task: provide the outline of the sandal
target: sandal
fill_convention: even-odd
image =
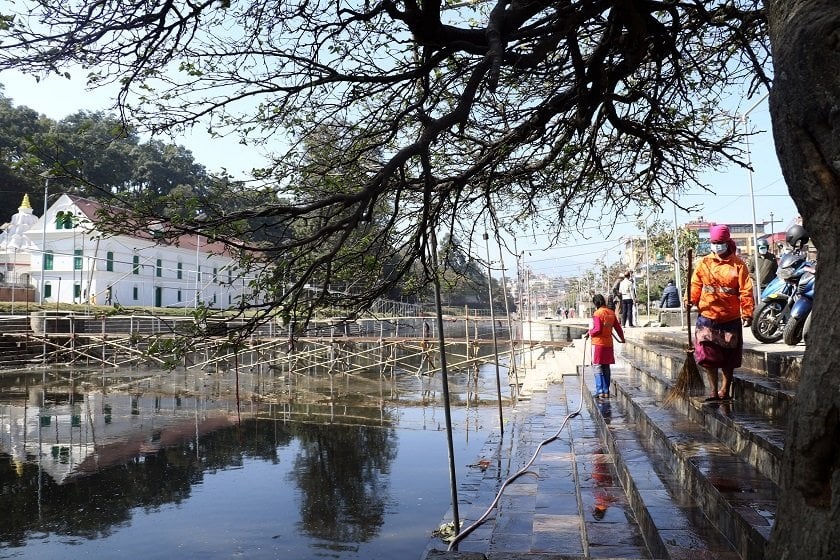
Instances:
[[[707,402],[722,400],[718,393],[713,393],[704,399],[706,403]]]
[[[720,401],[721,400],[731,400],[732,398],[726,391],[722,390],[720,390],[717,395]]]

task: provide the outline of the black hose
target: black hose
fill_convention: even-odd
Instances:
[[[531,474],[536,476],[538,474],[527,470],[534,462],[541,451],[542,447],[552,442],[558,438],[570,419],[580,414],[583,405],[584,375],[585,374],[587,335],[584,339],[583,352],[583,359],[581,372],[580,393],[580,401],[577,409],[566,415],[556,433],[550,437],[540,442],[532,456],[522,468],[504,481],[500,487],[494,499],[484,513],[473,523],[465,528],[459,533],[455,535],[449,545],[447,550],[450,551],[464,538],[485,522],[491,512],[497,505],[506,487],[524,474]]]

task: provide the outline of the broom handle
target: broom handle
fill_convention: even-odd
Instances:
[[[687,255],[688,259],[687,270],[687,277],[686,296],[688,301],[690,302],[690,291],[692,275],[692,264],[693,266],[692,250],[688,248]],[[689,306],[688,311],[687,323],[688,341],[689,348],[693,348],[693,344],[691,332],[691,309]]]

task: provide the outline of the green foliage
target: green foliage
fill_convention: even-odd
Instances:
[[[151,201],[149,207],[166,215],[171,208],[185,209],[191,207],[186,198],[195,199],[208,190],[211,180],[203,166],[195,162],[191,153],[183,147],[156,141],[141,143],[138,136],[120,120],[103,113],[78,112],[57,122],[40,116],[26,106],[14,106],[10,100],[0,95],[0,182],[3,186],[4,195],[0,204],[0,220],[7,221],[16,210],[24,194],[29,194],[33,208],[42,208],[44,184],[42,173],[49,171],[51,175],[49,187],[51,193],[67,192],[104,201],[142,205],[142,200]],[[163,199],[171,195],[175,201],[170,204]]]

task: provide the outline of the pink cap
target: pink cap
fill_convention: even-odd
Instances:
[[[713,243],[720,243],[725,242],[731,239],[729,227],[726,225],[715,225],[710,228],[710,241]]]

